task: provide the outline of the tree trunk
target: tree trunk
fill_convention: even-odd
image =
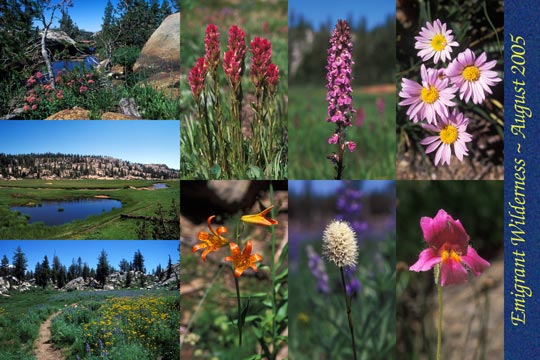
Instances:
[[[50,59],[46,46],[46,38],[48,30],[48,26],[45,26],[43,32],[41,42],[41,52],[43,57],[46,64],[47,70],[49,77],[51,86],[55,91],[55,85],[54,74],[52,69],[52,65]]]

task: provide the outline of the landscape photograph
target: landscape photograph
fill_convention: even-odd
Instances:
[[[27,240],[23,241],[0,241],[0,359],[28,360],[100,359],[175,360],[179,358],[179,317],[180,309],[179,278],[179,241],[63,241]]]
[[[150,239],[175,240],[179,239],[180,188],[178,179],[180,162],[179,145],[179,123],[174,121],[7,121],[0,123],[0,131],[5,139],[0,145],[0,239],[90,239],[94,240],[107,239]]]
[[[0,119],[49,119],[60,120],[101,119],[105,120],[124,119],[178,119],[180,114],[179,98],[180,66],[180,0],[11,0],[0,3]]]

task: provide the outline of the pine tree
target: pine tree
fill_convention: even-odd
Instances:
[[[58,275],[61,269],[62,265],[59,258],[55,255],[53,258],[53,265],[51,271],[51,279],[53,279],[53,281],[58,287]]]
[[[27,259],[20,246],[18,246],[15,253],[13,257],[13,264],[14,268],[13,270],[13,274],[19,281],[23,281],[25,277],[25,273],[27,266]]]
[[[134,255],[133,263],[133,267],[135,271],[138,271],[145,272],[143,271],[144,267],[144,258],[142,254],[139,249],[138,249],[136,253]]]
[[[37,262],[35,268],[35,281],[36,285],[45,288],[46,284],[46,282],[44,279],[44,275],[41,263]]]
[[[5,276],[9,275],[9,269],[10,271],[9,264],[9,260],[5,254],[2,258],[0,268],[0,276]]]
[[[59,270],[57,274],[56,281],[57,286],[59,289],[64,287],[67,281],[67,270],[65,266],[63,265],[62,265]]]
[[[85,281],[87,280],[90,275],[90,269],[86,262],[85,261],[82,271],[82,276]]]
[[[59,21],[60,26],[60,30],[65,32],[67,35],[73,39],[77,38],[80,32],[80,31],[73,21],[68,12],[65,8],[60,10],[62,15],[60,20]]]
[[[123,272],[128,272],[130,268],[130,265],[128,261],[124,258],[120,261],[119,266],[120,270]]]
[[[46,287],[49,281],[50,277],[50,270],[48,257],[45,255],[42,263],[42,267],[44,282],[45,283],[44,287]]]
[[[167,275],[166,280],[170,279],[170,278],[172,274],[173,269],[172,268],[172,263],[170,255],[169,254],[167,269]]]
[[[103,287],[105,284],[108,276],[110,272],[110,267],[105,250],[102,250],[102,251],[98,259],[98,262],[96,272],[96,279]]]
[[[126,277],[126,282],[125,287],[128,288],[131,286],[132,279],[132,275],[131,271],[128,271]]]

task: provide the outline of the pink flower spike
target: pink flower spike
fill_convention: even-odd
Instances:
[[[337,143],[339,138],[337,134],[333,134],[328,140],[328,144],[335,144]]]
[[[467,269],[465,265],[477,276],[481,274],[490,264],[478,255],[476,251],[469,245],[469,237],[459,220],[455,220],[441,208],[434,218],[422,217],[420,223],[425,239],[429,246],[420,253],[417,262],[408,269],[414,271],[428,271],[439,263],[441,275],[440,282],[441,286],[444,286],[468,282]]]
[[[356,144],[352,141],[348,141],[346,143],[345,141],[345,145],[349,148],[347,149],[352,153],[356,147]]]

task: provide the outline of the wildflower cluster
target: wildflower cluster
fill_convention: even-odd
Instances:
[[[214,230],[211,223],[215,216],[214,214],[207,219],[208,228],[210,232],[202,231],[198,233],[198,240],[202,242],[191,247],[193,252],[204,249],[200,258],[206,262],[206,258],[209,253],[214,252],[225,246],[229,245],[231,255],[224,258],[224,261],[231,261],[233,264],[235,277],[240,277],[247,268],[251,268],[255,271],[257,271],[256,263],[261,262],[263,257],[259,254],[251,254],[252,250],[252,244],[251,240],[247,240],[244,250],[240,251],[239,245],[228,240],[222,235],[228,232],[226,226],[220,226]],[[272,206],[257,214],[245,215],[240,218],[243,222],[257,225],[270,226],[277,224],[276,220],[266,217],[273,207]]]
[[[237,297],[238,315],[236,326],[238,330],[239,341],[238,341],[240,348],[242,345],[242,331],[245,321],[249,304],[249,299],[243,308],[240,295],[239,279],[244,272],[250,268],[257,272],[257,263],[262,262],[263,258],[260,254],[252,254],[252,241],[248,239],[242,252],[238,243],[229,241],[221,235],[227,232],[227,227],[221,226],[215,231],[211,225],[211,221],[215,216],[213,215],[208,218],[208,226],[210,233],[204,231],[198,232],[198,239],[203,243],[192,246],[192,253],[205,248],[201,257],[205,262],[208,253],[216,251],[220,248],[229,245],[230,255],[224,258],[224,261],[231,262],[234,276]],[[266,226],[272,226],[278,223],[276,220],[266,217],[273,207],[273,205],[257,214],[245,215],[241,217],[241,221],[250,224]]]
[[[47,117],[53,113],[76,105],[83,106],[91,95],[99,90],[99,86],[95,74],[75,71],[68,72],[58,71],[55,77],[55,88],[45,79],[47,78],[39,71],[29,77],[26,83],[27,90],[23,107],[25,117],[34,119]]]
[[[173,346],[163,346],[166,341],[173,342],[178,337],[179,317],[175,302],[163,297],[147,296],[139,297],[117,297],[109,299],[102,303],[93,303],[80,305],[63,311],[56,321],[62,321],[68,324],[73,324],[81,326],[84,339],[84,349],[80,349],[80,355],[90,356],[95,355],[106,357],[109,353],[114,352],[114,348],[128,344],[140,344],[150,353],[159,354],[165,357],[173,356]]]
[[[451,29],[447,29],[447,25],[437,19],[433,23],[427,22],[416,38],[415,48],[419,50],[418,55],[423,61],[420,71],[421,83],[403,77],[402,82],[402,89],[398,95],[403,99],[398,105],[408,106],[407,114],[413,122],[422,122],[422,127],[436,135],[426,137],[421,141],[421,145],[427,145],[426,154],[437,151],[435,157],[435,166],[451,163],[452,146],[456,157],[462,162],[464,156],[468,156],[467,143],[472,141],[472,135],[466,132],[469,121],[457,108],[456,93],[459,93],[459,99],[466,103],[481,104],[485,99],[487,94],[492,94],[491,88],[501,81],[496,71],[491,70],[496,66],[496,60],[488,61],[485,51],[477,56],[471,49],[467,48],[452,59],[453,48],[458,46]],[[435,65],[449,61],[447,67],[426,67],[426,62],[432,59]]]
[[[326,121],[332,122],[337,126],[334,132],[328,140],[329,144],[338,144],[338,152],[329,156],[329,158],[336,166],[336,179],[341,179],[343,167],[343,159],[345,146],[352,153],[357,145],[352,141],[346,141],[346,134],[345,129],[352,125],[352,117],[355,111],[352,105],[352,88],[351,84],[352,76],[352,65],[354,62],[352,59],[352,46],[350,28],[346,21],[342,20],[338,20],[330,41],[330,47],[328,50],[327,67],[327,86],[328,116]]]
[[[197,108],[197,114],[204,138],[202,154],[209,168],[219,165],[220,173],[230,177],[235,173],[234,167],[245,164],[256,166],[264,165],[270,157],[274,145],[273,140],[273,103],[279,78],[279,69],[272,61],[272,48],[269,39],[257,37],[250,43],[251,60],[250,75],[255,91],[255,100],[252,106],[254,117],[251,123],[252,137],[251,142],[245,141],[242,128],[244,115],[242,109],[243,93],[241,80],[244,73],[247,49],[244,31],[236,25],[231,26],[229,30],[228,48],[221,60],[219,30],[215,24],[208,24],[205,36],[205,56],[199,58],[189,73],[188,80]],[[221,64],[230,90],[230,118],[224,120],[221,105],[221,94],[218,71]],[[211,82],[206,78],[210,75]]]

